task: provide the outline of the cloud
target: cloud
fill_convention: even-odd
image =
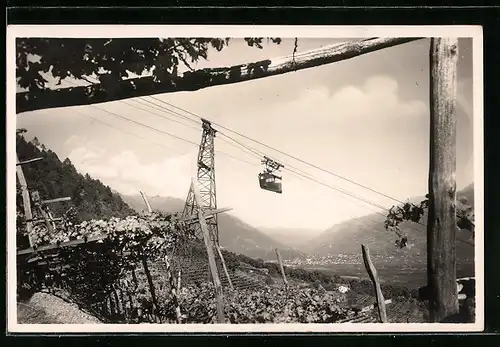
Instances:
[[[193,171],[196,155],[195,151],[189,153],[181,156],[167,158],[160,161],[145,163],[141,159],[135,152],[129,151],[123,151],[111,155],[102,150],[98,150],[84,147],[78,147],[70,153],[69,158],[80,172],[88,173],[92,177],[98,178],[118,191],[125,194],[137,194],[139,190],[144,190],[147,194],[180,197],[185,197],[189,184],[191,176],[197,174]]]
[[[291,102],[287,108],[298,113],[306,111],[310,111],[307,116],[315,118],[339,118],[354,117],[358,118],[379,117],[387,118],[392,116],[396,117],[417,116],[424,114],[427,110],[426,104],[420,100],[402,100],[398,94],[398,83],[393,77],[383,76],[373,76],[366,80],[363,86],[347,85],[337,90],[333,93],[325,86],[312,89],[305,89],[298,99]]]
[[[93,177],[105,180],[107,179],[116,177],[117,173],[115,169],[103,163],[104,156],[105,152],[103,150],[99,150],[92,148],[82,147],[78,147],[71,151],[68,157],[79,172],[87,173]]]
[[[426,105],[423,101],[417,100],[412,100],[406,101],[401,99],[398,94],[398,84],[396,80],[388,76],[373,76],[367,80],[362,87],[351,86],[347,86],[337,91],[330,97],[328,101],[339,113],[339,115],[359,118],[376,117],[374,116],[385,118],[415,116],[423,115],[426,111]]]

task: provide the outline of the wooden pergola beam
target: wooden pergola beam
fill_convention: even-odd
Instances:
[[[58,198],[46,200],[41,201],[40,204],[45,205],[55,203],[62,202],[71,201],[71,197],[60,197],[62,198]]]
[[[109,236],[106,234],[100,234],[85,238],[81,238],[65,242],[58,244],[51,244],[39,247],[35,249],[31,247],[26,249],[20,250],[17,251],[17,255],[25,255],[30,254],[35,252],[39,252],[51,250],[59,248],[69,247],[78,245],[86,243],[94,242],[106,239]],[[211,210],[207,211],[203,214],[206,219],[211,218],[215,215],[219,213],[223,213],[232,209],[230,208],[220,208],[222,209]],[[183,221],[190,221],[198,219],[198,215],[191,215],[180,219]]]
[[[21,161],[16,163],[16,166],[24,165],[35,162],[43,160],[43,158],[39,157],[38,158],[28,159],[30,160]]]
[[[52,108],[94,104],[151,95],[184,91],[194,91],[208,87],[235,83],[273,76],[337,62],[386,48],[417,40],[422,38],[371,38],[327,46],[290,56],[270,59],[233,66],[189,71],[174,79],[158,83],[154,81],[152,77],[146,77],[124,80],[110,88],[106,88],[99,84],[67,88],[39,90],[17,93],[16,98],[16,113]]]

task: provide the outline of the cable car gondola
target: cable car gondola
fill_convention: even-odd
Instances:
[[[261,162],[261,163],[265,165],[264,171],[258,175],[259,180],[260,188],[266,190],[281,194],[282,192],[282,177],[278,176],[272,173],[281,170],[279,169],[285,166],[271,159],[266,156],[265,155]]]

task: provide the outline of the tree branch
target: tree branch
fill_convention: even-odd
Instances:
[[[272,59],[228,67],[190,71],[186,72],[181,76],[172,76],[170,80],[155,83],[152,76],[125,80],[108,89],[101,85],[83,86],[53,90],[49,89],[17,93],[16,98],[16,112],[19,113],[42,109],[92,104],[143,96],[183,91],[195,91],[206,87],[236,83],[266,77],[337,62],[382,49],[402,44],[420,39],[421,38],[373,38],[353,42],[349,42],[327,46],[295,55],[295,64],[292,57]]]

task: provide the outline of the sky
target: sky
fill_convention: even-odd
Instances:
[[[278,228],[299,228],[322,230],[347,219],[375,212],[386,213],[379,208],[362,201],[366,200],[388,209],[395,201],[300,162],[219,127],[223,126],[337,175],[356,182],[401,201],[426,194],[428,182],[429,142],[429,39],[424,39],[389,48],[336,63],[257,80],[202,89],[198,91],[162,94],[153,96],[212,121],[215,129],[220,130],[215,140],[217,199],[218,207],[232,207],[231,213],[255,227]],[[17,126],[28,129],[27,140],[36,137],[63,160],[68,157],[80,173],[86,173],[123,194],[138,194],[140,189],[150,196],[169,196],[185,199],[191,178],[196,175],[197,144],[201,141],[201,126],[165,112],[167,107],[188,117],[196,118],[150,98],[136,98],[94,105],[51,109],[22,113],[17,116]],[[459,39],[457,123],[457,189],[463,188],[473,181],[472,39]],[[293,54],[294,39],[284,39],[280,45],[268,44],[262,49],[248,47],[242,39],[233,39],[223,52],[209,51],[209,60],[200,62],[195,68],[222,67]],[[224,134],[285,164],[283,173],[283,194],[277,194],[259,189],[257,175],[262,169],[259,159],[229,144]],[[348,39],[299,39],[298,53]],[[359,198],[352,198],[337,191],[292,174],[287,168],[300,169],[318,180]],[[106,110],[151,127],[147,128],[110,114]],[[165,135],[150,128],[170,133],[191,143]],[[63,82],[63,88],[80,82]],[[144,99],[162,106],[155,108]]]

